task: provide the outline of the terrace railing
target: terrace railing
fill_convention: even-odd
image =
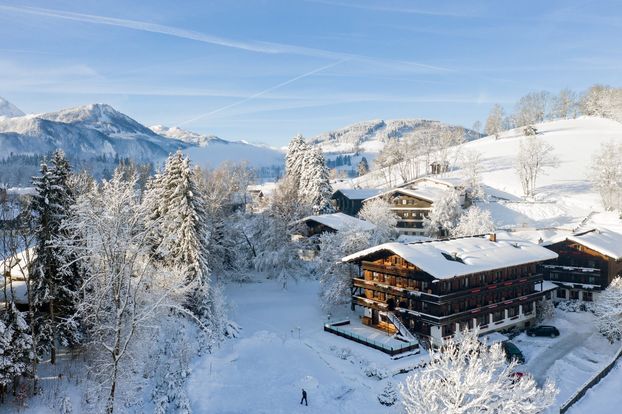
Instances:
[[[350,321],[343,321],[324,325],[324,331],[329,332],[342,337],[375,349],[392,356],[403,353],[413,351],[419,348],[419,343],[406,343],[402,346],[392,346],[372,339],[355,333],[342,327],[350,324]]]

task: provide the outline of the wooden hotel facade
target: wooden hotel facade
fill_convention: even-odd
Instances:
[[[479,326],[480,332],[495,331],[518,325],[522,326],[529,325],[535,314],[535,303],[549,293],[543,283],[543,275],[539,271],[539,263],[558,257],[555,253],[540,246],[523,241],[497,240],[495,235],[489,235],[404,244],[398,243],[388,243],[362,251],[344,258],[343,261],[358,264],[359,271],[352,284],[352,308],[363,307],[363,323],[383,330],[398,331],[406,336],[415,335],[423,342],[435,344],[463,329]]]

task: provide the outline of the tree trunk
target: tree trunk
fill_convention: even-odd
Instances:
[[[51,353],[51,364],[54,365],[56,364],[56,336],[55,321],[54,304],[54,300],[52,299],[49,304],[50,310],[50,325],[52,330]]]

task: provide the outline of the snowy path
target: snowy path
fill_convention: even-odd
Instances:
[[[566,335],[558,341],[551,342],[546,351],[541,353],[527,363],[526,366],[539,385],[543,385],[547,377],[548,370],[558,361],[562,359],[575,349],[583,345],[592,334],[591,330],[582,332],[575,332]],[[551,340],[548,338],[537,338],[543,341]]]
[[[538,337],[532,338],[523,333],[512,340],[523,352],[527,362],[518,368],[532,374],[540,386],[550,377],[560,390],[556,400],[556,407],[564,402],[596,372],[608,363],[617,350],[619,345],[612,345],[601,335],[595,330],[594,317],[590,312],[564,312],[558,309],[555,318],[547,323],[558,327],[561,334],[559,338]],[[550,412],[556,412],[554,408]]]

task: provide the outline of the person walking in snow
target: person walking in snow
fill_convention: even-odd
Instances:
[[[305,405],[308,406],[307,397],[307,393],[303,388],[302,391],[302,397],[300,402],[301,406],[304,400]]]

